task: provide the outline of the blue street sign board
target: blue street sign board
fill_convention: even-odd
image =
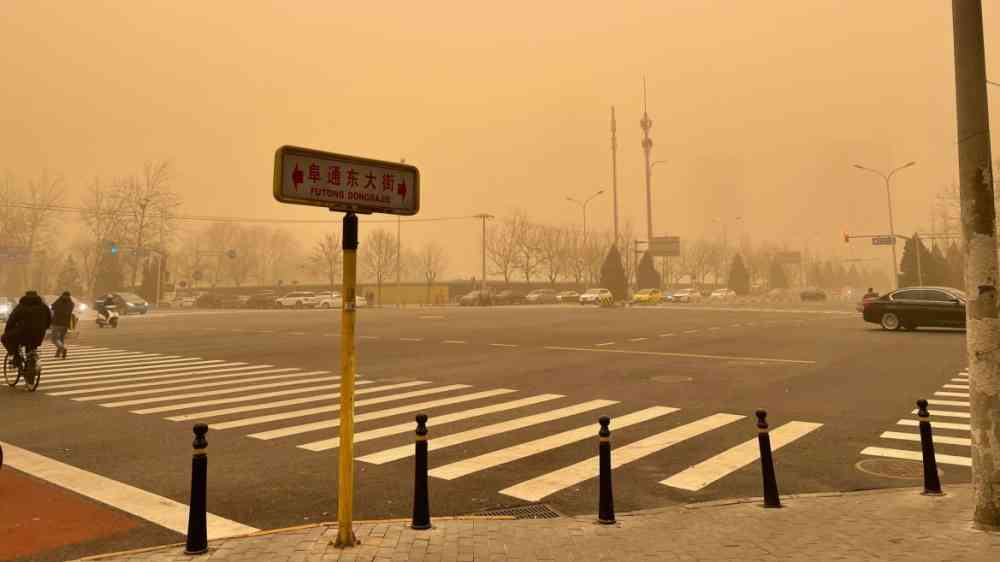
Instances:
[[[895,237],[891,236],[876,236],[872,238],[872,245],[895,245]]]

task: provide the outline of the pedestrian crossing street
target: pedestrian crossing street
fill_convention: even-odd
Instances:
[[[960,372],[931,397],[927,399],[935,451],[935,459],[938,464],[971,467],[971,446],[969,418],[969,376],[967,372]],[[922,457],[917,409],[912,409],[913,419],[899,419],[894,429],[882,433],[880,437],[887,446],[876,446],[868,447],[861,451],[861,455],[920,461]]]
[[[690,440],[699,444],[696,462],[674,474],[665,474],[650,483],[688,492],[700,491],[759,460],[754,416],[717,413],[676,425],[669,422],[682,409],[664,405],[636,408],[608,399],[579,400],[555,393],[532,394],[509,388],[476,388],[469,384],[441,384],[423,380],[377,381],[358,374],[355,403],[357,461],[373,465],[392,465],[412,471],[411,463],[401,462],[413,456],[414,414],[429,414],[431,478],[453,481],[503,467],[503,476],[526,477],[498,491],[505,496],[535,502],[598,476],[597,417],[624,410],[624,414],[612,416],[612,432],[634,427],[650,435],[637,439],[613,436],[612,468],[616,470]],[[249,439],[287,443],[303,451],[328,454],[340,445],[335,429],[339,427],[339,377],[326,370],[310,371],[271,365],[72,345],[67,360],[51,360],[54,347],[43,348],[43,374],[39,393],[109,409],[122,409],[136,415],[154,415],[173,422],[206,422],[212,430],[238,430]],[[804,421],[790,421],[771,429],[772,450],[776,451],[812,434],[823,424]],[[546,467],[545,455],[575,445],[582,461]],[[746,440],[720,452],[718,443],[733,442],[732,435],[745,436]],[[719,438],[721,431],[730,431],[730,437]]]

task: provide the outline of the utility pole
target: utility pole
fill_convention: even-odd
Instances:
[[[956,89],[957,127],[962,231],[965,244],[965,263],[967,331],[966,339],[969,379],[972,476],[974,499],[973,523],[980,530],[1000,531],[1000,430],[1000,351],[996,347],[995,335],[999,330],[997,284],[998,272],[995,205],[991,154],[983,24],[981,0],[952,0]]]
[[[397,215],[397,245],[396,268],[396,279],[397,307],[401,307],[403,301],[401,289],[401,216]],[[401,158],[399,162],[405,164],[407,159]]]
[[[475,215],[476,218],[482,219],[482,267],[480,288],[481,292],[486,290],[486,264],[487,240],[486,221],[495,217],[492,215],[484,213]]]
[[[651,211],[651,172],[650,155],[653,142],[649,136],[649,132],[652,126],[652,121],[648,116],[646,104],[646,80],[643,76],[643,116],[640,123],[643,133],[642,147],[644,151],[645,163],[646,198],[647,216],[647,240],[652,240],[653,234]]]
[[[617,249],[619,243],[619,224],[618,203],[617,180],[617,148],[616,129],[615,110],[613,105],[611,108],[611,138],[612,160],[612,176],[614,224],[614,244]]]

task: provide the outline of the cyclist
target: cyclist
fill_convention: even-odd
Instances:
[[[0,339],[7,352],[13,355],[14,366],[19,369],[24,365],[24,358],[20,353],[20,348],[24,347],[28,353],[36,350],[44,340],[45,334],[51,323],[51,312],[49,308],[35,291],[27,291],[11,313],[6,324],[3,335]]]
[[[52,342],[57,348],[55,358],[67,358],[67,350],[65,344],[65,337],[72,323],[75,304],[71,298],[70,292],[66,291],[53,303],[51,308],[53,313],[51,331],[51,338]]]

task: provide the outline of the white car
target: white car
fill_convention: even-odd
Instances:
[[[709,299],[718,300],[723,300],[732,297],[736,296],[736,292],[734,290],[727,288],[723,288],[721,289],[717,289],[712,292]]]
[[[602,299],[612,299],[613,297],[609,289],[602,288],[592,288],[587,290],[578,298],[581,305],[590,304],[599,304]]]
[[[316,294],[317,303],[316,306],[323,309],[338,308],[342,308],[342,295],[338,292],[325,292]]]
[[[700,301],[702,297],[700,292],[694,289],[682,289],[673,293],[670,300],[673,302],[678,302],[687,303]]]
[[[276,308],[313,308],[317,306],[319,300],[315,293],[311,292],[299,291],[301,292],[291,292],[282,297],[275,299]]]

